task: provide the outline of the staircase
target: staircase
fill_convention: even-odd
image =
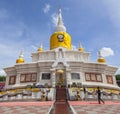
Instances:
[[[62,88],[56,88],[56,101],[54,105],[54,108],[52,114],[70,114],[70,110],[67,102],[67,98],[65,97],[67,97],[66,92],[66,88],[64,87],[60,87]]]
[[[62,88],[56,88],[56,101],[66,101],[66,88],[64,87],[60,87]]]

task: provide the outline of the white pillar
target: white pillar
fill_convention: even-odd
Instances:
[[[113,80],[113,84],[116,85],[117,85],[116,79],[114,74],[113,76],[112,74]]]
[[[16,84],[20,84],[20,74],[17,74],[16,77]]]
[[[9,77],[11,76],[6,76],[5,87],[6,89],[9,85]]]
[[[72,70],[67,68],[66,71],[66,82],[67,86],[71,84],[71,72],[70,71]]]
[[[56,80],[55,69],[51,69],[51,79],[52,87],[55,87],[56,83]]]

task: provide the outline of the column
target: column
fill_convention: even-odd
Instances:
[[[6,76],[5,87],[6,88],[8,88],[9,84],[9,77],[11,76]]]
[[[51,79],[52,87],[55,87],[56,83],[56,80],[55,69],[50,69],[51,73]]]
[[[112,75],[113,80],[113,84],[116,85],[117,85],[116,78],[115,80],[115,75]]]
[[[16,77],[16,84],[19,85],[20,83],[20,74],[17,74]]]
[[[71,84],[71,72],[70,71],[72,70],[67,68],[66,71],[66,82],[67,86]]]

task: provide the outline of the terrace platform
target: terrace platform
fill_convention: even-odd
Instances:
[[[69,104],[72,110],[73,114],[120,114],[120,109],[119,111],[120,103],[119,101],[105,101],[105,104],[98,104],[98,102],[96,101],[69,101]]]
[[[0,113],[3,114],[15,114],[13,113],[22,114],[53,114],[51,113],[50,112],[52,105],[53,107],[54,102],[52,101],[46,101],[48,102],[44,101],[46,102],[0,102]],[[120,102],[118,101],[105,101],[105,104],[98,104],[98,102],[96,101],[68,101],[68,102],[70,106],[74,112],[70,113],[71,114],[120,114]],[[58,106],[58,108],[61,108],[61,107]],[[61,114],[65,114],[67,113],[63,113]],[[60,109],[62,110],[64,108]]]

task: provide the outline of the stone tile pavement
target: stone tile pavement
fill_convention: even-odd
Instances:
[[[54,102],[0,102],[0,114],[48,114]]]
[[[54,101],[41,102],[37,102],[37,101],[35,102],[0,102],[0,114],[49,114],[49,112],[54,103]],[[74,111],[73,114],[120,114],[120,102],[108,101],[105,102],[105,104],[98,104],[97,102],[93,101],[70,101],[68,102],[73,111]]]
[[[83,102],[78,101],[77,103],[77,101],[75,102],[70,101],[69,104],[74,112],[74,114],[120,114],[120,102],[118,102],[106,101],[105,104],[99,104],[96,102],[92,101],[88,102],[90,101],[86,102],[82,101]]]

